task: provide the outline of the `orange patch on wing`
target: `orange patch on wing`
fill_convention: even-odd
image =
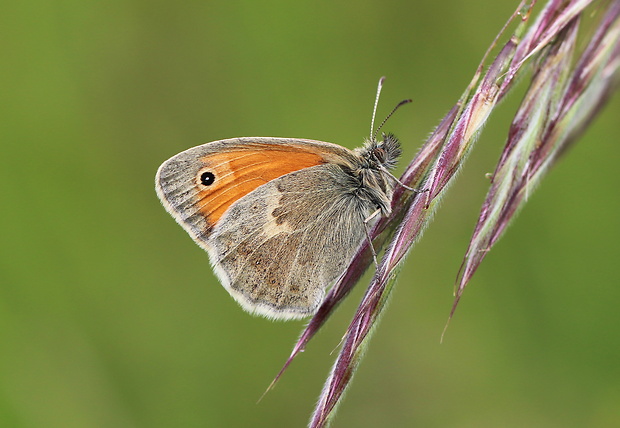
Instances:
[[[208,224],[212,226],[216,224],[222,216],[233,203],[262,185],[285,174],[325,163],[325,161],[319,154],[294,150],[261,148],[256,150],[243,150],[210,154],[200,159],[206,165],[201,171],[209,171],[215,174],[215,183],[211,186],[206,187],[196,184],[204,189],[199,192],[197,197],[200,211],[207,220]]]

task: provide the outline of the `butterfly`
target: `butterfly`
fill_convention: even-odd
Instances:
[[[332,143],[296,138],[254,137],[234,138],[210,142],[184,151],[165,161],[156,173],[156,192],[165,208],[201,248],[207,251],[214,271],[224,287],[246,311],[273,319],[296,319],[313,315],[318,310],[327,289],[341,275],[364,240],[369,238],[368,229],[380,215],[386,216],[391,213],[391,201],[395,185],[400,182],[388,171],[396,165],[401,152],[397,138],[390,134],[382,134],[380,141],[375,137],[384,122],[371,136],[362,147],[352,150]],[[377,92],[373,120],[382,83],[381,78]],[[396,107],[388,117],[401,105],[411,100],[405,100]]]

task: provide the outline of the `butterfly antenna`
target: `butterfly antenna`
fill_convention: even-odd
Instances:
[[[386,76],[384,76],[379,79],[374,106],[372,116],[370,131],[370,136],[372,137],[373,136],[374,128],[375,117],[379,99],[385,77]],[[374,135],[376,136],[376,132]]]
[[[375,140],[379,132],[390,117],[402,106],[411,102],[412,102],[412,99],[407,99],[402,101],[394,107],[392,111],[387,115],[380,125],[372,135],[372,140]],[[374,120],[374,112],[373,114],[373,122]],[[376,104],[375,107],[376,109]]]

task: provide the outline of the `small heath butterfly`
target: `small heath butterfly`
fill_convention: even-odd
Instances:
[[[330,143],[296,138],[248,137],[219,140],[188,149],[165,161],[158,169],[155,181],[157,194],[165,208],[209,256],[214,271],[227,291],[247,311],[274,319],[292,319],[306,317],[316,313],[324,297],[326,289],[342,274],[360,245],[367,237],[369,223],[377,214],[388,215],[391,211],[391,201],[396,179],[388,170],[395,165],[401,152],[398,141],[394,136],[384,134],[378,141],[371,125],[371,136],[362,147],[352,150]],[[376,93],[378,99],[383,78]]]

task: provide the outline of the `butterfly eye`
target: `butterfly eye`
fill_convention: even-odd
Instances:
[[[200,181],[203,185],[208,186],[212,185],[215,181],[215,175],[211,172],[207,171],[207,172],[202,173],[200,177]]]
[[[383,146],[378,146],[373,149],[371,153],[374,159],[380,163],[383,163],[385,159],[385,150]]]

